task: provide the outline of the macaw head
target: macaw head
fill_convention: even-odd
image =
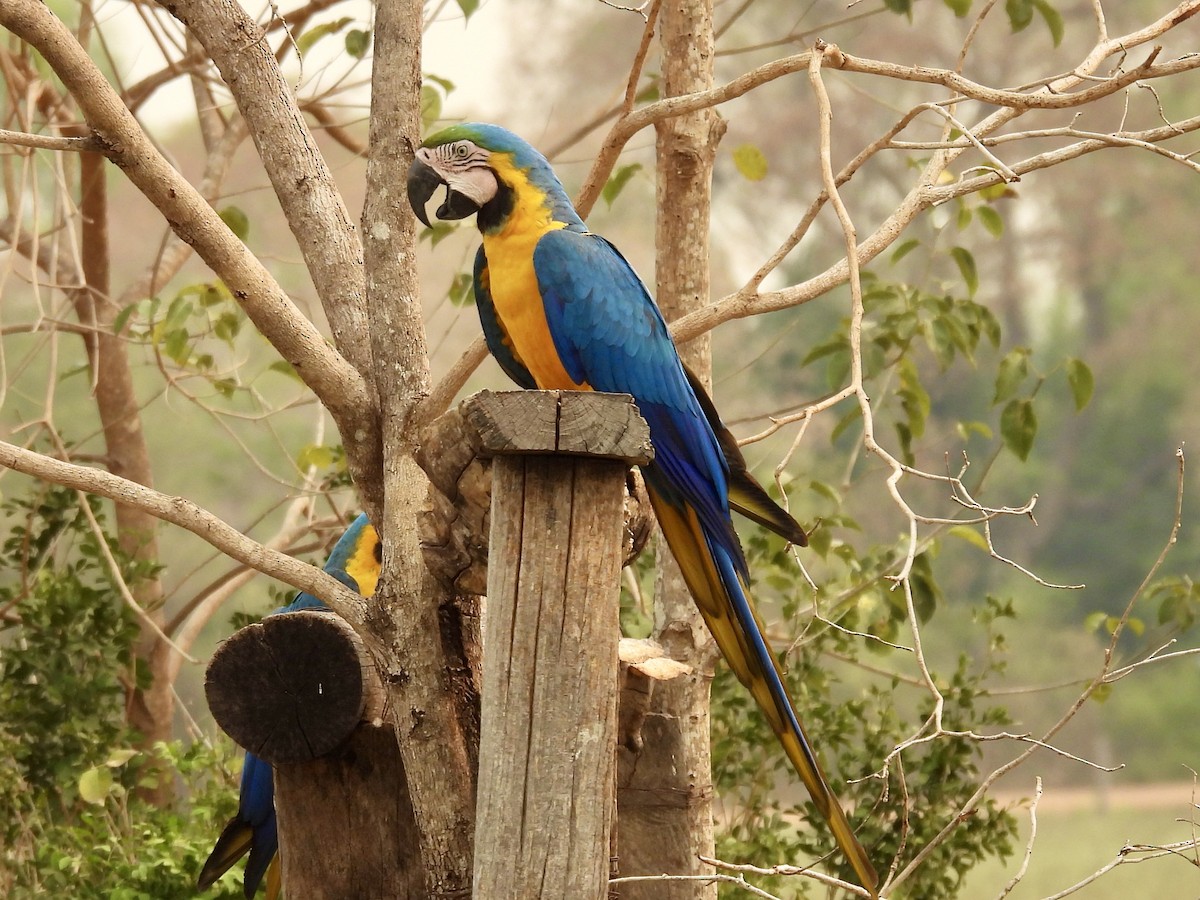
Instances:
[[[468,123],[449,127],[432,135],[418,148],[408,174],[407,187],[409,202],[418,219],[426,226],[430,225],[426,205],[439,187],[446,186],[446,198],[435,212],[440,220],[459,220],[478,213],[480,230],[488,230],[504,221],[516,203],[527,200],[546,207],[555,219],[569,225],[582,225],[546,159],[528,143],[508,130],[492,124]]]
[[[350,525],[331,551],[325,566],[326,571],[365,597],[371,597],[376,589],[382,562],[382,546],[378,534],[364,513],[359,515]],[[343,576],[348,576],[352,584]]]

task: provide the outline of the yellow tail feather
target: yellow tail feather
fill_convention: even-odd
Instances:
[[[281,866],[279,853],[277,853],[271,862],[267,870],[265,892],[266,890],[266,900],[278,900],[281,893]]]
[[[865,849],[857,839],[802,730],[793,730],[791,716],[771,688],[767,675],[732,607],[732,602],[710,552],[694,510],[676,508],[651,489],[649,493],[661,528],[701,613],[730,668],[755,699],[781,743],[788,757],[862,884],[874,898],[878,896],[878,877]],[[759,633],[765,632],[746,587],[743,583],[742,589]],[[778,673],[778,666],[773,656],[768,660]]]

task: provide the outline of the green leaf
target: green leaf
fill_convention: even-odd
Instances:
[[[1017,196],[1017,192],[1006,183],[1002,181],[982,188],[978,192],[980,198],[989,203],[1005,198],[1013,198]]]
[[[248,237],[250,228],[250,221],[247,215],[241,208],[230,204],[219,211],[219,216],[239,240],[245,242]]]
[[[923,436],[927,420],[931,412],[931,398],[921,382],[916,366],[909,357],[903,357],[899,363],[900,387],[897,393],[903,409],[907,416],[912,437],[919,438]]]
[[[474,297],[473,290],[473,277],[471,273],[462,272],[455,274],[448,291],[448,297],[453,305],[462,306],[473,301]]]
[[[939,367],[943,370],[947,369],[952,363],[955,355],[955,345],[948,319],[940,316],[931,322],[926,330],[926,341],[938,361]]]
[[[302,383],[302,380],[291,363],[282,359],[274,361],[267,367],[269,371],[273,371],[282,374]]]
[[[229,309],[219,315],[213,325],[213,332],[216,337],[228,344],[232,344],[240,330],[242,319],[238,314]]]
[[[809,489],[818,495],[827,499],[835,506],[841,506],[843,501],[840,493],[828,483],[814,479],[808,485]]]
[[[104,764],[110,768],[118,768],[126,764],[140,752],[135,749],[131,748],[114,748],[110,752]]]
[[[734,164],[741,175],[751,182],[757,182],[766,177],[768,170],[766,157],[758,146],[748,143],[743,143],[734,149],[732,153]]]
[[[640,88],[635,96],[635,103],[645,103],[657,101],[660,97],[660,93],[659,76],[655,73],[650,73],[647,77],[648,84]]]
[[[1019,32],[1028,26],[1032,20],[1033,12],[1033,0],[1006,0],[1006,10],[1013,33]]]
[[[960,231],[966,229],[969,225],[972,219],[973,214],[971,208],[965,204],[960,204],[956,219],[956,223],[957,227]]]
[[[1071,358],[1066,361],[1066,374],[1077,412],[1085,408],[1088,404],[1094,392],[1094,377],[1089,367],[1081,359]]]
[[[356,59],[360,59],[364,58],[371,45],[372,36],[370,30],[352,29],[347,34],[345,38],[345,49],[350,56]]]
[[[902,461],[907,465],[911,466],[915,466],[915,457],[912,451],[912,442],[913,438],[912,431],[908,424],[904,422],[895,422],[894,427],[900,448]]]
[[[956,423],[956,430],[959,435],[964,441],[969,439],[972,434],[979,434],[986,440],[991,440],[993,436],[993,431],[986,423],[974,420],[964,420]]]
[[[123,331],[131,315],[135,312],[138,304],[134,303],[127,306],[122,309],[113,320],[112,327],[113,334],[119,336]]]
[[[297,49],[301,56],[320,40],[328,36],[339,32],[354,20],[348,17],[344,17],[334,21],[320,24],[302,33],[296,40]]]
[[[892,264],[896,264],[907,255],[921,243],[919,239],[912,238],[899,245],[893,252],[890,260]]]
[[[983,334],[986,336],[993,347],[998,349],[1001,341],[1002,333],[1002,329],[999,320],[989,308],[985,307],[980,307],[980,321]]]
[[[310,444],[302,448],[297,455],[297,466],[302,470],[313,468],[321,469],[329,467],[334,461],[334,453],[333,448],[325,445]]]
[[[824,357],[839,353],[848,354],[848,344],[846,338],[842,336],[838,336],[813,348],[804,358],[801,365],[805,366]]]
[[[1004,226],[1003,220],[999,213],[993,208],[989,206],[981,206],[975,210],[977,216],[989,233],[994,237],[998,238],[1003,234]]]
[[[87,770],[80,776],[78,785],[80,796],[85,802],[98,805],[102,805],[110,794],[114,782],[111,770],[105,766],[97,766]]]
[[[972,0],[943,0],[946,6],[954,12],[956,16],[961,18],[966,16],[970,9]]]
[[[186,288],[170,304],[162,324],[164,330],[169,331],[184,328],[194,311],[194,307],[190,300],[185,298]]]
[[[1063,17],[1047,0],[1032,0],[1033,5],[1042,16],[1050,32],[1054,47],[1059,46],[1064,36],[1065,29]]]
[[[441,241],[457,230],[457,225],[447,222],[443,222],[437,221],[430,227],[422,228],[418,236],[419,241],[429,239],[432,247],[436,247]]]
[[[965,525],[957,525],[949,528],[947,533],[952,536],[957,537],[985,552],[990,552],[985,538],[973,527]]]
[[[162,351],[178,365],[184,365],[189,355],[190,341],[190,335],[186,329],[180,328],[167,332],[162,345]]]
[[[884,6],[889,10],[896,13],[907,15],[911,20],[912,4],[913,0],[884,0]]]
[[[942,599],[942,593],[933,574],[928,553],[921,553],[914,560],[909,579],[914,609],[920,623],[924,624],[929,621]]]
[[[457,0],[458,5],[464,16],[464,19],[469,19],[477,10],[479,6],[479,0]]]
[[[1098,630],[1101,626],[1108,618],[1108,614],[1102,611],[1095,611],[1087,615],[1084,621],[1084,628],[1086,632],[1090,633]]]
[[[619,167],[607,181],[602,191],[602,196],[607,206],[611,206],[634,174],[644,167],[639,163],[633,163]]]
[[[420,93],[420,112],[423,125],[427,129],[441,117],[442,103],[442,94],[431,85],[423,84]]]
[[[830,438],[831,443],[836,442],[841,435],[851,426],[860,420],[861,416],[861,410],[856,404],[846,413],[842,417],[836,424],[831,433]]]
[[[448,79],[429,73],[423,73],[423,79],[432,83],[441,88],[443,93],[447,96],[455,90],[455,84]]]
[[[957,246],[951,249],[951,254],[957,264],[968,290],[969,295],[973,297],[978,289],[978,275],[976,265],[972,254],[965,248]]]
[[[1005,444],[1020,460],[1025,461],[1030,453],[1037,430],[1037,421],[1031,399],[1013,399],[1005,407],[1000,418],[1000,431]]]
[[[992,403],[997,404],[1015,395],[1028,373],[1029,348],[1019,347],[1009,352],[1000,363],[995,385],[995,391]]]

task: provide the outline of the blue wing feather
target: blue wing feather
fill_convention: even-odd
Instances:
[[[662,315],[633,268],[609,242],[594,234],[560,230],[547,233],[536,243],[534,266],[552,339],[569,376],[600,391],[631,393],[649,425],[656,450],[655,462],[646,468],[646,476],[665,498],[683,502],[696,510],[708,534],[714,537],[742,573],[747,573],[744,557],[730,518],[727,495],[728,466],[717,439],[689,383]]]

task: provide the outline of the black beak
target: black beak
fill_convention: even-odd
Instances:
[[[407,192],[410,205],[418,220],[427,227],[431,227],[425,208],[438,186],[446,183],[438,173],[420,159],[416,159],[410,167],[407,179]]]
[[[447,183],[436,171],[418,158],[410,167],[407,180],[407,192],[410,205],[418,219],[427,227],[431,226],[425,207],[439,186],[446,185],[447,189],[446,199],[436,211],[437,218],[445,221],[462,219],[479,212],[479,206],[468,197],[452,190]]]

